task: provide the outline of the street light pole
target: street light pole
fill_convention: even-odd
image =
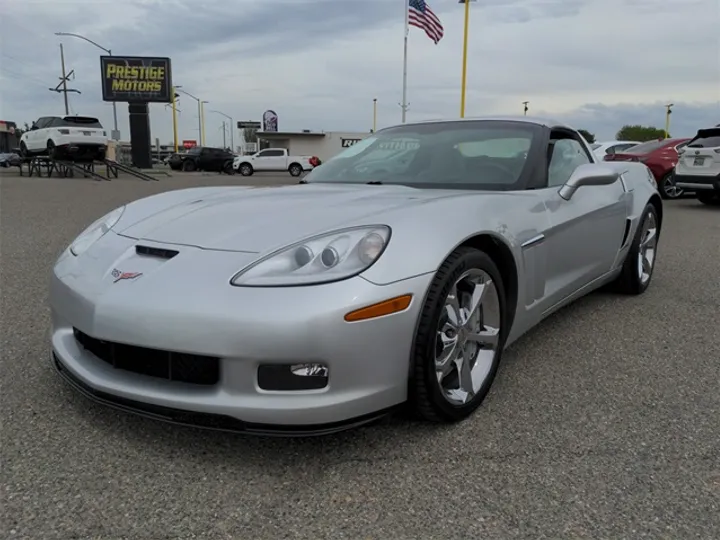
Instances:
[[[376,131],[377,125],[377,98],[373,98],[373,133],[377,132]]]
[[[110,56],[112,56],[112,51],[81,35],[73,33],[59,32],[55,32],[55,35],[60,36],[74,37],[85,41],[106,52]],[[118,128],[118,123],[116,103],[112,101],[113,117],[113,123],[114,127],[111,139],[118,141],[120,138],[120,134]]]
[[[216,110],[212,110],[209,112],[213,112],[222,115],[230,121],[229,129],[230,127],[230,139],[233,153],[236,151],[234,143],[234,135],[235,125],[234,121],[232,117],[220,111]]]
[[[665,139],[669,138],[670,118],[670,116],[672,112],[673,103],[670,103],[665,106],[666,108],[666,112],[665,133]]]
[[[181,90],[179,86],[176,86],[177,91],[182,93],[197,101],[198,105],[198,129],[199,133],[200,145],[201,147],[203,144],[203,137],[202,133],[203,129],[202,122],[202,113],[201,100],[197,97],[184,90]]]
[[[204,108],[204,104],[210,103],[207,101],[201,101],[200,104],[201,123],[202,135],[202,144],[204,147],[206,139],[205,134],[205,127]]]

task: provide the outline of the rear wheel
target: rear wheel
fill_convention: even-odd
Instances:
[[[25,158],[29,157],[29,152],[25,142],[21,142],[20,145],[20,155]]]
[[[53,141],[48,139],[46,147],[47,151],[47,156],[51,159],[58,159],[59,155],[57,151],[56,147]]]
[[[656,209],[652,204],[648,204],[643,213],[636,233],[623,266],[622,272],[615,283],[616,288],[620,293],[635,295],[642,294],[649,286],[653,273],[656,261],[658,241],[660,232],[660,225]]]
[[[675,175],[671,172],[663,177],[660,182],[658,186],[662,198],[667,199],[676,199],[680,197],[684,194],[684,189],[677,187],[674,176]]]
[[[697,199],[702,203],[706,205],[713,206],[720,206],[720,192],[714,191],[712,192],[706,192],[708,193],[703,192],[697,193]]]
[[[303,171],[303,167],[298,164],[291,164],[289,168],[289,172],[291,176],[296,177],[301,175]]]
[[[436,422],[452,422],[466,418],[476,410],[487,395],[498,368],[506,335],[505,297],[501,277],[496,265],[487,254],[473,248],[459,248],[449,256],[437,272],[425,301],[413,346],[412,369],[409,389],[410,403],[415,412],[423,419]]]

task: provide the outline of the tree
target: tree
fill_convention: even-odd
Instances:
[[[625,125],[616,133],[616,140],[625,140],[643,142],[665,138],[665,130],[649,126],[635,125]],[[670,137],[668,133],[668,138]]]
[[[591,144],[595,142],[596,140],[595,135],[586,130],[580,128],[579,132],[588,143]]]
[[[25,132],[30,131],[30,127],[28,123],[26,122],[25,122],[22,128],[18,127],[15,128],[15,137],[16,135],[18,142],[22,136]]]

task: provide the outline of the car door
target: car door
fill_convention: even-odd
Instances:
[[[578,166],[592,162],[586,148],[572,132],[563,130],[553,130],[549,141],[547,171],[547,187],[539,190],[549,214],[549,226],[544,239],[547,251],[547,272],[546,295],[543,308],[548,309],[586,285],[609,272],[623,243],[630,194],[626,192],[622,182],[618,181],[610,185],[600,186],[583,186],[576,191],[570,200],[564,200],[558,193],[560,187],[567,181]]]
[[[198,168],[202,170],[211,170],[212,160],[212,149],[203,147],[200,151],[198,158]]]
[[[30,132],[27,139],[27,147],[30,152],[38,152],[46,148],[46,141],[44,137],[44,132],[43,130],[52,118],[53,117],[41,117],[33,124],[33,128]]]

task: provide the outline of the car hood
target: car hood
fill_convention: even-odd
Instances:
[[[426,190],[394,185],[377,186],[369,185],[305,185],[251,189],[243,188],[223,188],[166,208],[128,224],[121,221],[115,232],[140,240],[200,247],[206,249],[260,253],[281,247],[314,235],[349,226],[367,224],[386,224],[388,212],[426,203],[441,198],[459,196],[458,191],[442,190]]]

